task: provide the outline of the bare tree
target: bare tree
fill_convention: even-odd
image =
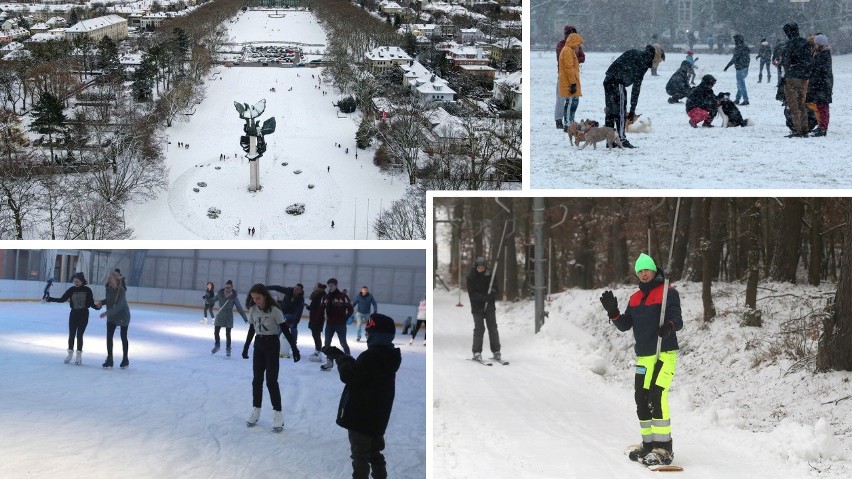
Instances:
[[[423,105],[416,101],[404,104],[395,110],[387,128],[379,131],[379,136],[383,142],[390,157],[400,163],[407,173],[410,186],[415,184],[420,152],[425,140],[423,128]]]
[[[410,186],[403,197],[392,204],[390,208],[382,212],[380,216],[373,225],[373,229],[378,239],[395,240],[422,240],[426,238],[425,197],[425,190],[417,186]]]
[[[166,187],[166,169],[160,157],[146,156],[146,149],[140,140],[132,137],[125,138],[115,141],[96,155],[100,166],[89,173],[87,181],[92,191],[105,202],[111,204],[123,204],[129,201],[139,201],[156,197],[157,193]]]

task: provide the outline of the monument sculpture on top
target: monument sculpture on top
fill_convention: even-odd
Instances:
[[[249,191],[254,192],[260,190],[262,187],[259,180],[259,161],[266,149],[266,143],[263,136],[271,134],[275,131],[276,125],[275,118],[271,117],[264,121],[259,130],[257,118],[265,111],[266,101],[263,99],[255,105],[251,105],[244,103],[234,102],[235,107],[239,113],[240,117],[246,122],[243,128],[245,135],[240,136],[240,143],[243,150],[247,153],[246,157],[249,159],[250,173],[250,178]]]

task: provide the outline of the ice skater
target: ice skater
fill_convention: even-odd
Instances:
[[[120,334],[122,345],[123,358],[120,364],[121,369],[127,368],[129,364],[128,353],[129,349],[128,332],[131,317],[129,308],[126,298],[126,289],[123,278],[119,272],[115,271],[109,273],[106,289],[106,298],[95,303],[96,310],[106,304],[107,310],[100,314],[100,318],[107,318],[107,330],[106,334],[107,348],[107,357],[102,366],[106,368],[113,368],[113,339],[116,328],[120,328]]]
[[[361,336],[362,325],[365,326],[369,315],[377,312],[377,303],[374,297],[369,291],[368,286],[362,286],[360,293],[357,295],[352,303],[354,310],[354,320],[357,325],[357,333],[356,342],[360,342]]]
[[[280,345],[279,333],[281,329],[286,327],[283,314],[275,300],[271,296],[268,289],[262,284],[256,284],[249,290],[249,299],[252,304],[249,313],[251,319],[242,355],[245,360],[249,358],[248,350],[254,339],[254,352],[252,360],[253,377],[252,384],[252,411],[247,422],[247,427],[253,427],[258,422],[261,412],[264,378],[268,390],[273,410],[273,431],[280,433],[283,429],[282,401],[278,380],[280,365],[280,359],[279,355]]]
[[[325,315],[326,319],[324,346],[326,347],[330,346],[332,337],[336,334],[343,351],[348,355],[350,350],[346,339],[346,320],[354,311],[348,295],[338,289],[338,281],[334,278],[330,278],[327,282],[327,293],[323,299],[321,308]],[[327,357],[327,362],[321,366],[321,370],[325,371],[329,370],[333,367],[333,363],[331,359]]]
[[[426,322],[426,310],[427,306],[426,299],[425,295],[422,297],[418,307],[418,310],[416,318],[416,323],[411,334],[411,339],[408,345],[412,345],[422,324],[424,331],[424,340],[423,344],[426,345],[426,330],[425,326]]]
[[[203,296],[204,304],[203,317],[200,321],[201,324],[207,324],[207,320],[208,312],[209,311],[210,320],[213,321],[215,318],[213,310],[216,300],[216,296],[215,285],[211,281],[206,284],[205,294]]]
[[[220,331],[223,326],[226,330],[226,357],[231,357],[231,330],[233,327],[233,310],[235,306],[245,323],[249,321],[237,297],[237,292],[233,285],[232,281],[228,280],[223,288],[218,291],[215,299],[219,302],[219,310],[215,316],[214,329],[214,346],[211,351],[211,354],[215,354],[220,348]]]
[[[67,356],[64,361],[65,365],[71,362],[74,351],[74,343],[75,337],[77,343],[76,356],[74,363],[77,365],[82,365],[83,336],[88,324],[89,314],[88,308],[101,309],[95,306],[92,290],[88,287],[83,272],[77,272],[72,277],[73,286],[68,289],[60,298],[53,298],[48,295],[43,299],[47,302],[51,302],[60,303],[69,302],[71,310],[69,314],[69,330]]]

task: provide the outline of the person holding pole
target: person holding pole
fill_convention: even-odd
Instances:
[[[471,312],[474,320],[473,343],[472,348],[473,360],[483,362],[481,354],[483,346],[484,333],[487,327],[491,349],[494,359],[501,361],[499,334],[496,321],[496,297],[498,289],[494,284],[492,271],[487,268],[487,263],[484,257],[476,257],[474,267],[467,276],[467,286],[471,307]]]
[[[642,252],[635,263],[635,272],[639,280],[639,290],[632,295],[624,312],[620,312],[617,300],[612,291],[608,290],[601,295],[600,300],[613,325],[623,332],[632,329],[636,343],[634,349],[637,356],[635,379],[635,396],[642,440],[641,444],[632,447],[628,455],[630,459],[647,465],[672,464],[673,456],[670,413],[668,403],[668,394],[675,371],[678,346],[676,331],[682,330],[683,324],[678,292],[669,286],[662,268],[658,268],[651,257]]]

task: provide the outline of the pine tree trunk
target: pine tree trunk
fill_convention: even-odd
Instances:
[[[680,280],[683,276],[684,268],[687,256],[687,251],[691,220],[691,211],[692,205],[695,200],[694,198],[682,198],[679,214],[677,220],[674,250],[672,256],[672,263],[669,267],[669,278],[673,281]]]
[[[822,222],[822,212],[823,198],[816,197],[811,200],[810,230],[809,239],[810,249],[808,273],[808,283],[814,286],[819,286],[822,274],[822,266],[823,246],[821,238]]]
[[[709,198],[705,198],[703,202],[704,234],[701,240],[700,247],[702,262],[701,268],[702,272],[702,298],[704,310],[703,315],[704,322],[710,322],[715,317],[716,313],[712,297],[712,252],[710,236],[711,234],[714,203],[720,200]]]
[[[744,326],[762,327],[761,311],[756,308],[757,290],[760,274],[760,200],[754,202],[753,206],[745,211],[744,222],[746,228],[746,232],[743,249],[747,251],[748,260],[746,274],[747,272],[747,279],[745,303],[748,309],[744,314]]]
[[[782,208],[781,220],[775,235],[776,241],[775,252],[770,270],[770,278],[776,281],[795,283],[797,270],[801,249],[801,229],[804,216],[804,202],[798,198],[785,198]]]
[[[819,341],[816,363],[817,370],[839,370],[852,371],[852,198],[846,198],[845,203],[847,211],[847,217],[840,272],[841,276],[838,285],[830,317],[823,321],[823,332]]]

